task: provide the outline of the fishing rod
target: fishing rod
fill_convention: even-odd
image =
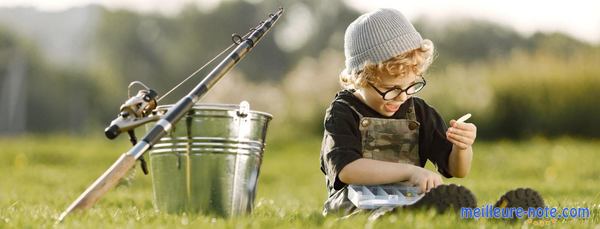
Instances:
[[[245,36],[233,35],[232,39],[236,46],[200,83],[174,105],[163,115],[153,115],[152,111],[157,106],[157,93],[141,84],[147,90],[140,90],[136,96],[132,97],[121,106],[121,112],[105,131],[106,136],[111,139],[126,131],[131,134],[134,128],[147,122],[156,121],[156,123],[139,142],[134,136],[131,140],[134,146],[124,153],[98,178],[59,216],[58,222],[62,222],[68,214],[76,210],[84,210],[93,206],[101,197],[118,183],[135,164],[138,159],[172,129],[172,128],[221,78],[252,50],[277,21],[284,12],[283,8],[279,8],[275,13],[270,14],[267,20],[261,22]]]

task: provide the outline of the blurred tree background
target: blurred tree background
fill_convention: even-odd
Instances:
[[[126,100],[128,82],[139,80],[163,94],[232,43],[231,33],[243,34],[282,4],[274,1],[224,1],[210,11],[191,4],[175,15],[167,15],[107,9],[100,6],[92,5],[57,13],[46,13],[27,8],[0,8],[0,135],[17,135],[29,133],[65,133],[78,134],[99,133],[117,115],[119,106]],[[491,139],[506,138],[516,139],[537,136],[555,137],[567,135],[588,138],[599,138],[600,106],[596,99],[600,97],[600,45],[583,42],[562,33],[541,33],[525,36],[506,26],[486,21],[459,18],[442,22],[421,18],[413,22],[420,32],[435,43],[438,55],[427,76],[428,86],[421,95],[448,120],[468,112],[474,115],[472,121],[479,125],[478,137]],[[269,134],[284,139],[307,135],[321,135],[324,111],[339,88],[337,77],[344,66],[343,36],[346,26],[360,14],[340,0],[321,0],[283,1],[286,12],[277,25],[245,59],[216,85],[203,101],[214,103],[237,103],[248,99],[253,109],[272,113],[275,117]],[[181,88],[160,103],[172,103],[185,94],[209,72],[210,66]],[[22,22],[33,15],[43,19]]]

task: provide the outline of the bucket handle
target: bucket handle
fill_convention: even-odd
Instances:
[[[248,115],[250,111],[250,106],[248,102],[244,100],[245,101],[240,102],[239,108],[237,112],[235,113],[241,118],[246,118]]]

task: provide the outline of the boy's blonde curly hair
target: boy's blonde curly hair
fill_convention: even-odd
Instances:
[[[432,41],[428,39],[424,39],[420,47],[416,49],[403,53],[381,63],[371,64],[373,63],[367,63],[361,70],[348,73],[345,69],[340,75],[340,84],[346,89],[357,89],[366,87],[367,82],[376,83],[381,81],[381,73],[385,73],[393,77],[404,77],[410,72],[414,73],[417,75],[423,75],[433,61],[434,53],[434,46]]]

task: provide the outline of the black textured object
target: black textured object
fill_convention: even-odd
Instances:
[[[544,201],[540,194],[536,191],[532,189],[528,188],[516,188],[518,189],[511,190],[502,195],[499,200],[495,203],[494,207],[503,208],[516,208],[520,207],[526,211],[531,207],[536,208],[545,207]],[[514,213],[510,218],[515,218]]]
[[[406,206],[407,209],[418,209],[422,208],[424,209],[435,208],[438,213],[443,213],[449,209],[449,208],[454,209],[457,213],[462,207],[475,208],[477,204],[476,198],[470,190],[462,186],[453,184],[447,185],[440,185],[430,190],[423,198],[413,205]]]

